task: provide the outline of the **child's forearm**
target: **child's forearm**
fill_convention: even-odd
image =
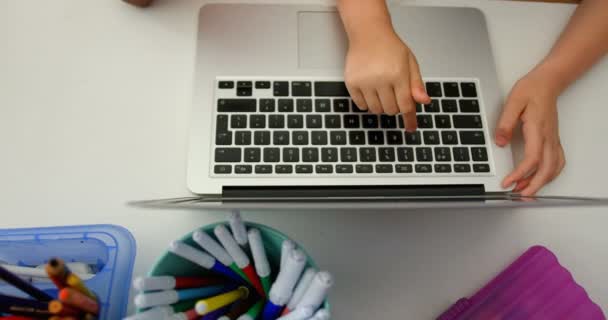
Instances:
[[[585,0],[577,9],[562,34],[548,55],[539,65],[537,69],[542,70],[550,75],[551,83],[546,84],[559,94],[590,68],[608,52],[608,0]]]
[[[392,31],[392,23],[385,0],[338,0],[338,9],[347,34],[350,41],[356,40],[362,38],[367,38],[371,37],[378,32],[383,32]]]

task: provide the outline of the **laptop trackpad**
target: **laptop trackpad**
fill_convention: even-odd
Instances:
[[[310,68],[343,69],[347,47],[347,40],[341,20],[337,12],[299,12],[298,17],[298,63],[300,68]]]

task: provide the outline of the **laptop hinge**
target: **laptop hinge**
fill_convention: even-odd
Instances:
[[[485,195],[485,187],[481,185],[419,185],[397,186],[240,186],[228,186],[223,188],[222,198],[225,200],[232,200],[236,201],[245,199],[253,201],[258,200],[274,200],[323,199],[348,199],[359,200],[382,199],[413,199],[446,198],[452,199],[457,198],[462,198],[481,197]]]

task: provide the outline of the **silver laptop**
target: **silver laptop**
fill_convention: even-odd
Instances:
[[[200,9],[194,87],[194,95],[188,162],[188,187],[197,197],[152,202],[147,204],[177,206],[270,207],[274,206],[307,207],[352,206],[353,201],[365,202],[374,208],[402,203],[414,207],[468,205],[482,205],[490,201],[501,204],[510,204],[519,197],[502,189],[499,182],[514,168],[511,148],[496,148],[492,135],[503,104],[484,15],[479,10],[468,8],[397,6],[391,8],[394,28],[414,51],[419,61],[432,103],[417,106],[418,131],[407,134],[400,116],[375,115],[360,111],[350,98],[342,78],[347,42],[340,19],[334,7],[294,5],[209,4]]]

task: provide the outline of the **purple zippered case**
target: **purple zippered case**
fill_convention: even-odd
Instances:
[[[570,319],[605,320],[606,318],[600,307],[591,300],[585,290],[576,283],[569,271],[559,264],[556,256],[546,248],[541,246],[534,246],[529,249],[506,269],[473,296],[469,298],[463,298],[457,301],[452,307],[436,319],[439,320],[495,320],[499,319],[520,320],[542,320]]]

